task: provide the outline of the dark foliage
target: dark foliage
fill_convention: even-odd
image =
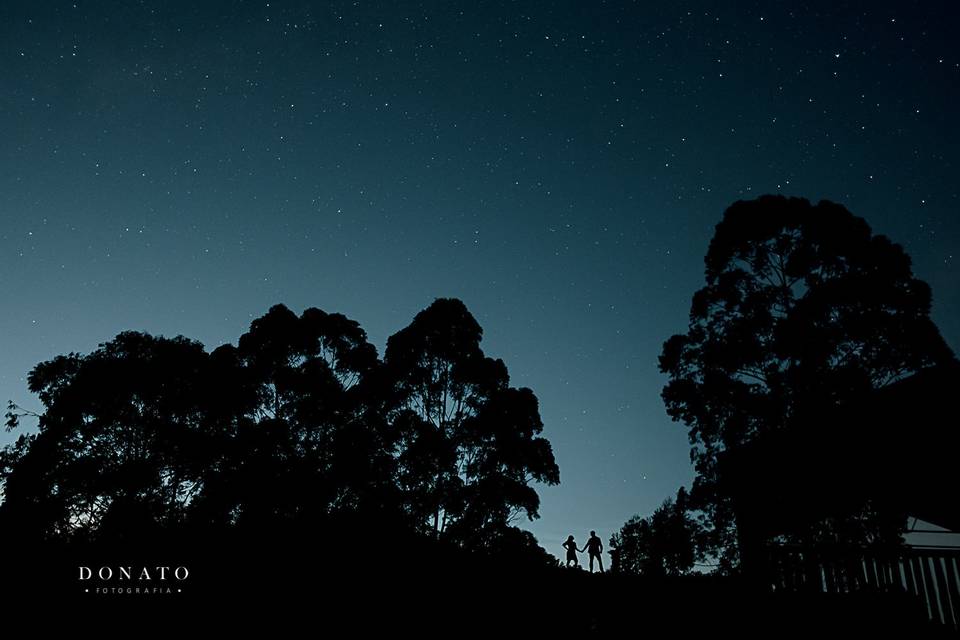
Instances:
[[[611,537],[610,543],[613,572],[650,576],[677,576],[689,573],[696,559],[696,544],[699,531],[697,524],[688,512],[686,491],[681,487],[675,500],[669,498],[647,518],[636,516],[627,521],[619,531]]]
[[[734,515],[718,462],[723,452],[736,449],[768,433],[804,430],[811,422],[848,401],[927,368],[950,361],[953,356],[930,318],[930,287],[914,277],[905,251],[884,236],[872,234],[866,222],[839,205],[824,201],[814,206],[802,199],[766,196],[753,201],[737,202],[726,211],[706,254],[706,285],[694,294],[687,333],[672,336],[664,345],[659,369],[670,377],[662,393],[669,416],[687,426],[697,474],[691,500],[703,512],[710,536],[709,545],[729,567],[736,561]],[[896,538],[903,523],[897,514],[883,514],[865,505],[862,510],[816,524],[795,534],[806,542],[856,535],[862,543]]]
[[[455,546],[548,564],[547,556],[530,534],[511,526],[518,512],[536,518],[539,501],[531,481],[557,483],[558,473],[532,391],[510,388],[504,362],[484,357],[479,347],[481,329],[459,300],[439,300],[390,340],[386,367],[355,320],[310,308],[299,316],[280,304],[253,322],[236,346],[226,344],[209,353],[196,341],[126,331],[88,355],[69,354],[35,366],[28,381],[43,406],[36,431],[23,435],[0,454],[0,531],[6,539],[74,545],[119,545],[164,540],[278,540],[277,532],[286,532],[290,540],[326,540],[332,528],[343,551],[360,560],[370,547],[355,543],[375,531],[387,538],[425,532],[429,517],[442,512],[442,522],[433,531]],[[7,425],[13,429],[27,413],[11,403]]]
[[[549,442],[540,436],[542,429],[537,400],[531,390],[511,388],[504,362],[486,357],[480,347],[482,330],[460,300],[440,299],[416,316],[412,323],[389,339],[384,361],[391,387],[396,393],[391,413],[399,441],[397,461],[399,485],[418,529],[472,548],[482,548],[514,538],[505,532],[518,515],[536,518],[540,501],[530,482],[556,484],[560,477]]]

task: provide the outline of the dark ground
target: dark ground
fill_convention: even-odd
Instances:
[[[856,636],[909,634],[913,637],[955,637],[927,623],[918,603],[894,594],[846,595],[764,593],[739,579],[709,576],[652,579],[528,565],[515,559],[475,557],[429,543],[393,539],[386,543],[356,538],[332,543],[286,536],[282,539],[221,539],[211,543],[55,547],[30,545],[8,546],[1,568],[5,606],[15,612],[20,603],[43,604],[48,611],[81,611],[87,620],[118,622],[130,614],[141,623],[168,624],[205,618],[217,627],[249,630],[258,626],[308,628],[340,635],[414,633],[435,638],[461,635],[616,636],[660,637],[664,634],[724,633],[772,636]],[[133,567],[186,566],[190,577],[182,581],[154,577],[152,581],[79,579],[79,566],[110,566],[118,574],[120,565]],[[156,587],[160,592],[142,593]]]

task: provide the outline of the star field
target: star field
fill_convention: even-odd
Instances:
[[[0,278],[7,308],[0,318],[0,396],[36,410],[24,382],[32,365],[61,353],[87,351],[125,329],[194,337],[211,348],[236,338],[274,303],[342,312],[360,322],[378,348],[436,297],[461,297],[485,329],[485,352],[506,361],[514,384],[533,388],[562,474],[559,488],[541,488],[542,519],[530,525],[542,544],[555,554],[566,535],[596,529],[604,539],[634,513],[646,514],[692,478],[685,431],[663,412],[656,361],[663,340],[685,328],[691,295],[702,283],[702,259],[717,220],[732,201],[776,192],[839,202],[905,247],[934,293],[933,316],[951,347],[960,347],[958,170],[960,59],[953,32],[959,14],[951,3],[597,2],[536,3],[220,2],[4,2],[0,8]]]

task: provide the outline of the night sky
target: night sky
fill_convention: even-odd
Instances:
[[[685,330],[691,295],[703,283],[703,257],[715,225],[731,202],[771,192],[839,202],[905,247],[934,293],[933,316],[953,349],[960,347],[960,236],[957,111],[960,100],[960,50],[955,43],[960,10],[952,2],[845,3],[597,2],[407,2],[2,2],[0,11],[0,279],[5,304],[0,319],[0,398],[39,410],[24,381],[35,363],[69,351],[88,352],[125,329],[197,338],[210,348],[235,339],[274,303],[342,312],[361,323],[382,355],[386,339],[437,297],[460,297],[483,326],[485,353],[505,360],[515,385],[533,388],[561,471],[561,486],[541,489],[542,519],[529,526],[550,552],[571,532],[582,543],[592,528],[605,540],[633,513],[645,515],[692,478],[685,427],[670,422],[663,409],[656,358],[666,337]]]

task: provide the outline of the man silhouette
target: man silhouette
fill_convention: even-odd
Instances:
[[[590,572],[593,572],[594,559],[596,559],[599,566],[600,573],[604,573],[601,554],[603,547],[602,542],[599,537],[597,537],[595,531],[591,531],[590,536],[583,550],[587,551],[589,556],[589,562]]]

